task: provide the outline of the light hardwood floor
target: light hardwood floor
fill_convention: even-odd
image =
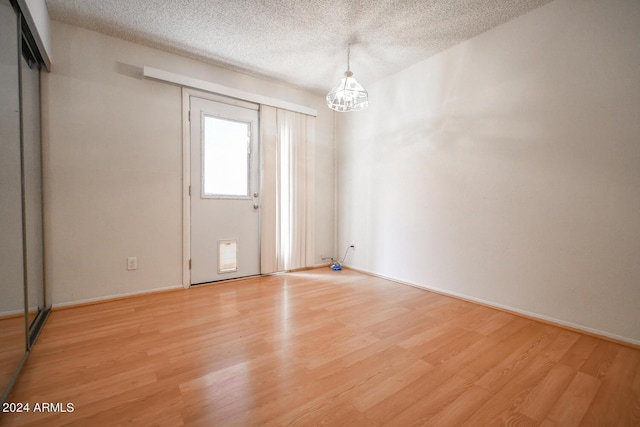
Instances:
[[[14,316],[0,317],[0,394],[4,393],[4,386],[9,383],[15,371],[23,357],[26,349],[25,324],[24,314],[21,316]]]
[[[354,426],[394,425],[463,426],[507,425],[532,426],[640,426],[640,350],[620,345],[481,306],[347,270],[339,272],[325,269],[264,277],[156,294],[53,312],[9,400],[14,402],[74,404],[73,413],[42,413],[2,414],[0,425],[149,426],[349,425]]]

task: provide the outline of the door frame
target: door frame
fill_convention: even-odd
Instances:
[[[182,180],[182,197],[183,201],[182,218],[182,239],[183,243],[182,248],[182,282],[183,288],[189,288],[191,280],[190,268],[189,264],[191,257],[191,197],[190,193],[191,181],[191,143],[190,108],[190,98],[192,96],[208,100],[246,108],[249,105],[253,106],[258,105],[258,127],[256,136],[257,140],[258,153],[261,153],[260,128],[260,104],[236,99],[225,96],[186,87],[182,87],[182,169],[183,173]],[[259,193],[261,194],[260,170],[258,170],[258,182],[256,183]],[[261,168],[261,161],[259,158],[258,167]]]

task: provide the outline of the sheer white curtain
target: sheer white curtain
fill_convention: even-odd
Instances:
[[[266,273],[304,268],[314,265],[314,208],[313,203],[315,194],[314,177],[315,117],[267,106],[261,106],[261,143],[262,147],[261,184],[262,188],[261,203],[261,272]]]

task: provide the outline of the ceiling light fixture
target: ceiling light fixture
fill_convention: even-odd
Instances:
[[[362,110],[368,106],[368,93],[356,80],[350,70],[350,45],[349,43],[347,55],[347,70],[344,74],[345,77],[341,79],[340,83],[330,91],[326,98],[328,107],[336,111],[341,112],[358,111]]]

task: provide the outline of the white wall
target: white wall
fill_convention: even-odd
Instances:
[[[368,87],[371,106],[365,111],[337,118],[338,176],[338,244],[342,251],[354,239],[357,249],[346,261],[353,267],[419,285],[526,312],[640,344],[640,1],[557,0]]]
[[[333,114],[323,106],[322,97],[276,83],[266,81],[53,21],[52,28],[53,56],[52,73],[43,75],[43,121],[45,200],[45,252],[47,256],[46,278],[55,304],[140,292],[181,285],[182,279],[182,139],[181,91],[179,87],[140,78],[144,65],[312,107],[317,109],[316,202],[316,260],[320,263],[320,253],[331,253],[334,243],[333,196]],[[138,257],[138,271],[126,271],[128,256]]]

